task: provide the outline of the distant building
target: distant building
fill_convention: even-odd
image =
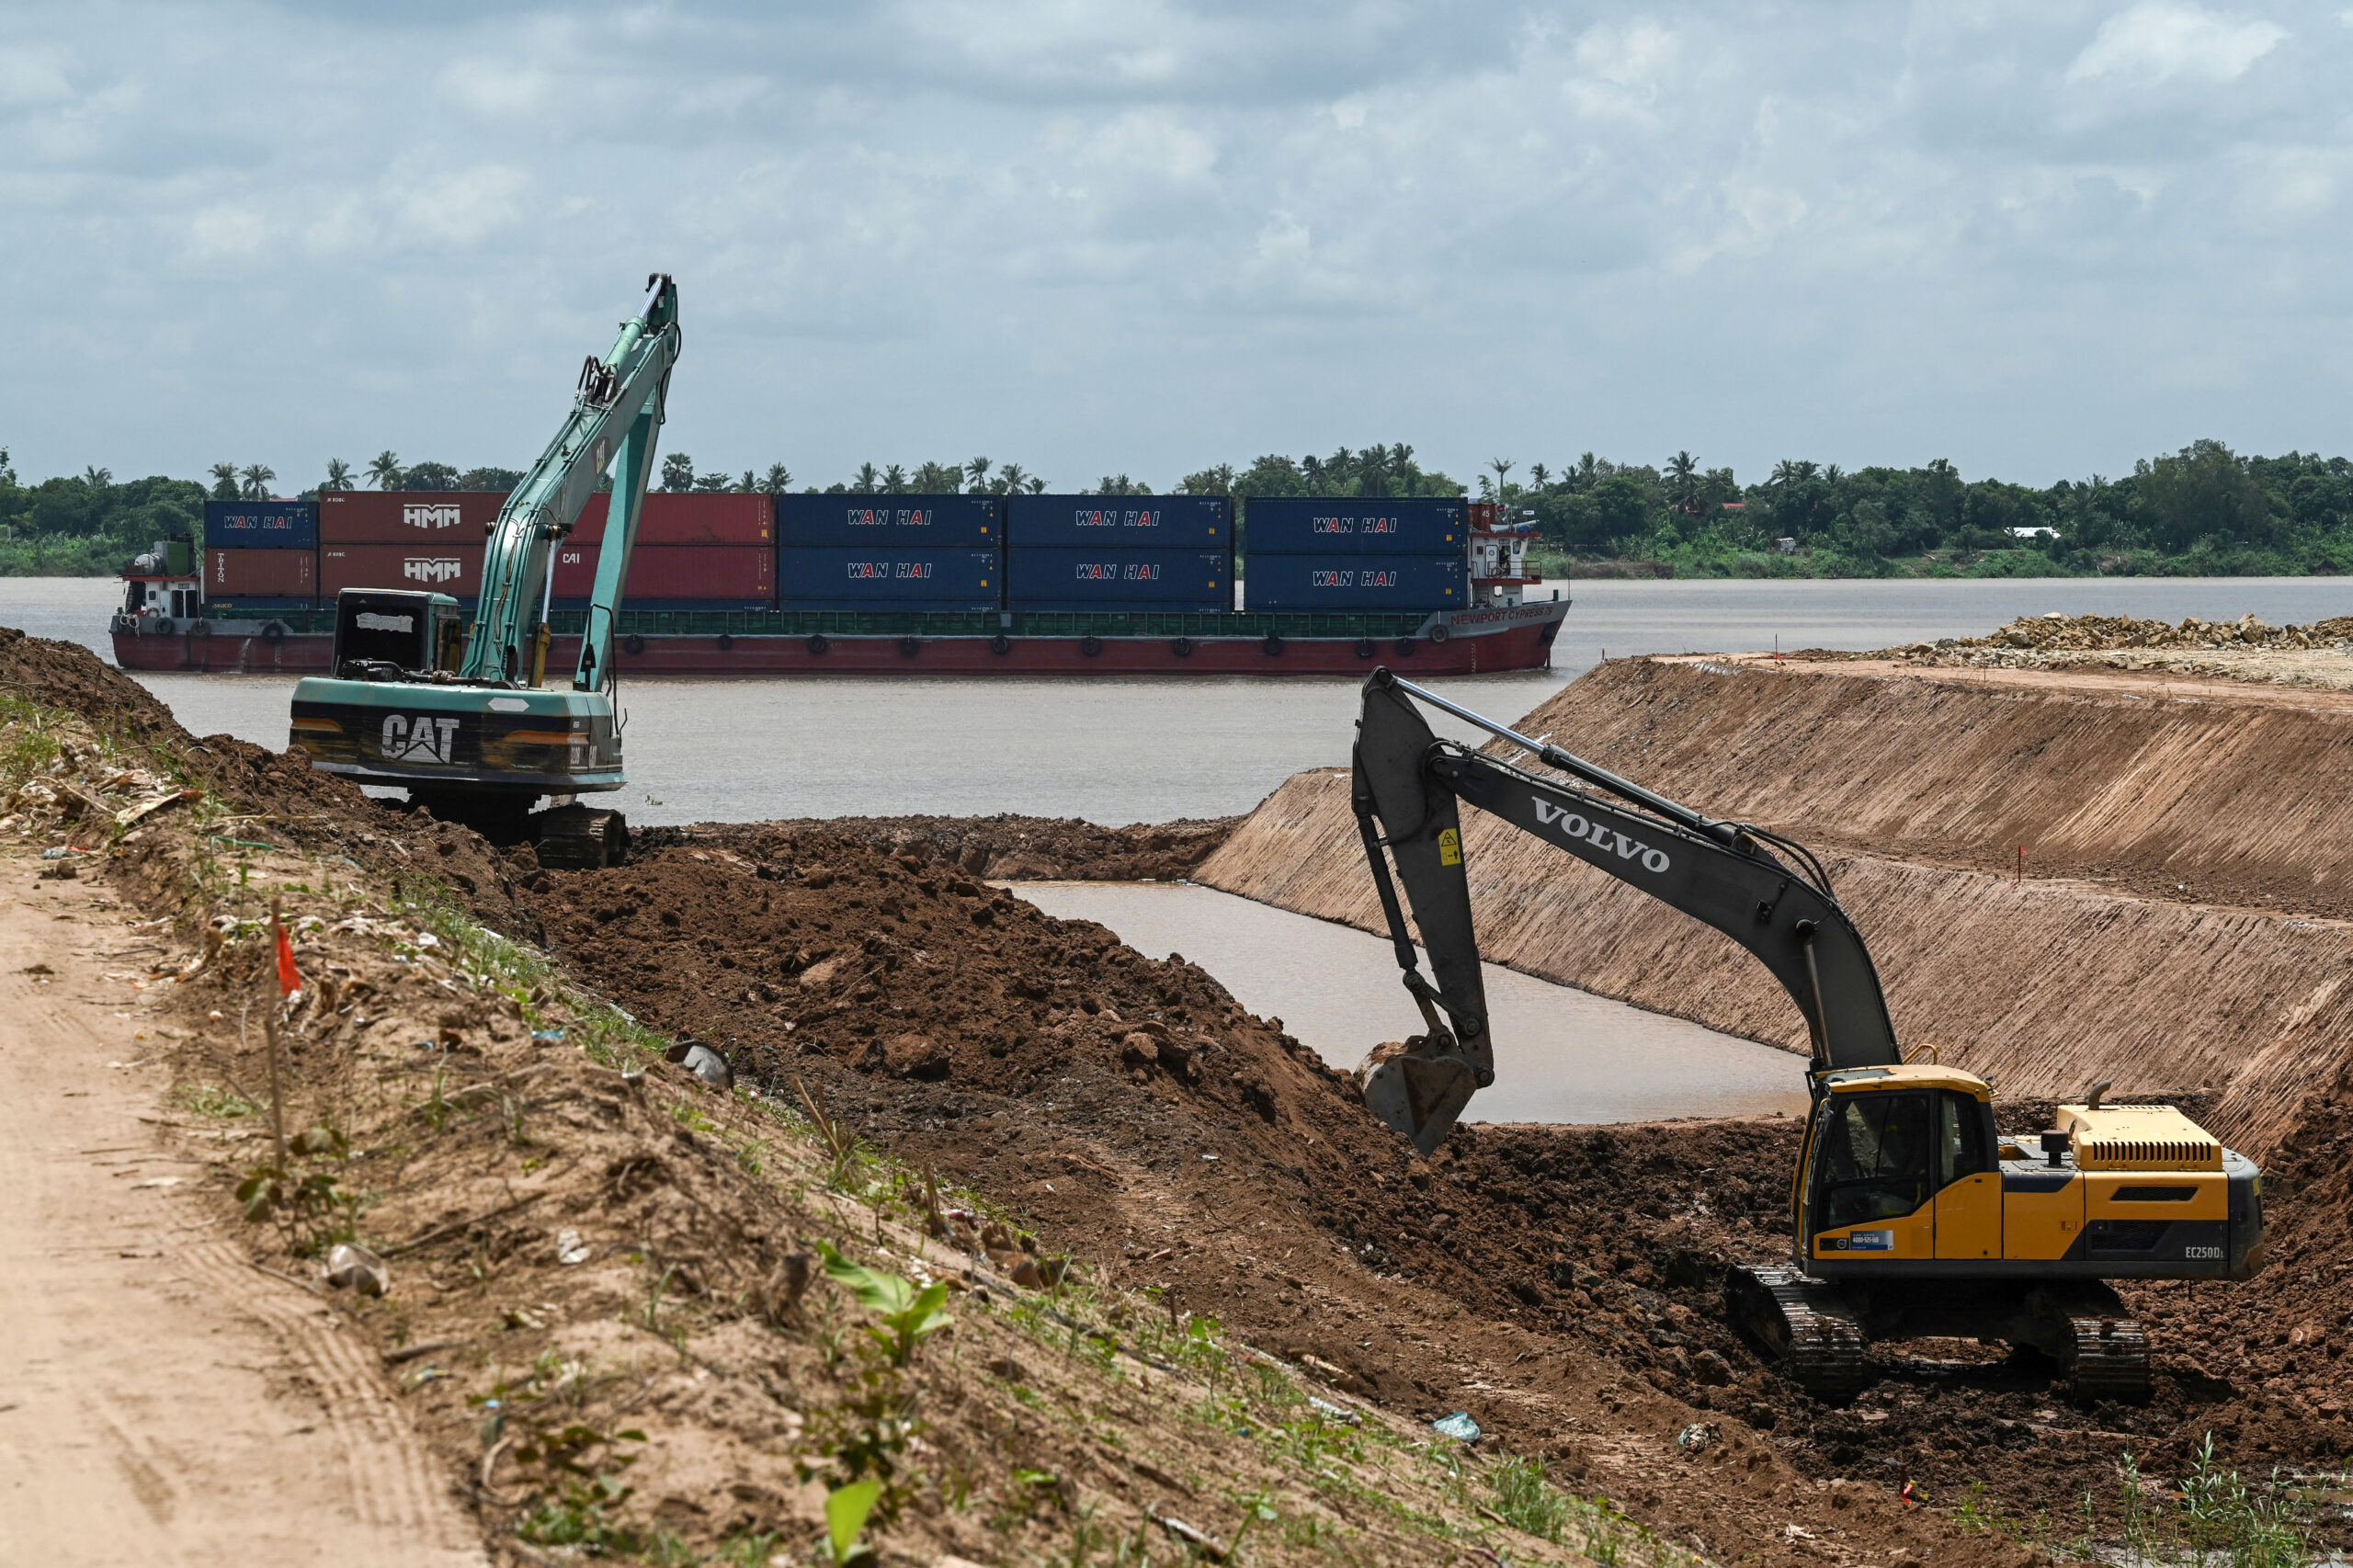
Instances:
[[[1775,543],[1778,552],[1786,555],[1795,555],[1799,540],[1790,537],[1783,537],[1776,540]]]
[[[2042,538],[2056,539],[2055,530],[2049,527],[2014,527],[2006,530],[2014,537],[2022,540]]]

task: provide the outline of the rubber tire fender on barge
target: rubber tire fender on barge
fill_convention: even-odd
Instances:
[[[826,653],[830,645],[826,637],[821,633],[813,633],[806,639],[805,645],[807,652],[813,655],[821,655]]]
[[[990,639],[989,647],[992,654],[1003,656],[1009,653],[1013,646],[1011,639],[1000,631]]]
[[[1195,645],[1189,638],[1180,636],[1173,641],[1170,645],[1170,650],[1173,655],[1179,658],[1188,658],[1193,653]]]

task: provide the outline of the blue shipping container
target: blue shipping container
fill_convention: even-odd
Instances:
[[[1232,543],[1232,500],[1225,496],[1102,496],[1036,494],[1008,497],[1005,515],[1008,547],[1054,546],[1126,550],[1228,550]]]
[[[1354,499],[1261,497],[1245,503],[1246,555],[1254,562],[1261,555],[1354,554],[1392,556],[1463,554],[1467,546],[1469,521],[1467,503],[1460,499]]]
[[[1462,608],[1468,604],[1464,561],[1458,556],[1334,557],[1330,555],[1264,555],[1254,551],[1248,557],[1243,603],[1247,610],[1381,609],[1419,610]]]
[[[958,547],[995,549],[1004,540],[1004,499],[998,496],[950,494],[908,495],[786,494],[776,496],[778,542],[784,547],[845,547],[886,549]]]
[[[786,547],[779,551],[777,580],[779,608],[787,609],[917,609],[938,612],[995,610],[1000,608],[1003,579],[1000,552],[991,550],[878,546],[872,549],[806,548]]]
[[[209,549],[292,549],[315,550],[318,545],[318,518],[316,503],[304,501],[209,501],[205,504],[204,541]]]
[[[1223,611],[1232,608],[1232,564],[1230,553],[1222,550],[1137,550],[1015,547],[1007,554],[1008,606],[1016,610],[1142,610],[1199,612]]]

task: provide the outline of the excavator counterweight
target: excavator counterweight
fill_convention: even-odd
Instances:
[[[2086,1397],[2134,1397],[2147,1391],[2146,1339],[2106,1281],[2117,1278],[2247,1278],[2264,1264],[2260,1172],[2170,1107],[2063,1106],[2034,1156],[1996,1131],[1986,1082],[1957,1067],[1905,1062],[1870,953],[1818,858],[1790,838],[1752,824],[1712,819],[1543,741],[1521,734],[1380,669],[1366,683],[1353,757],[1352,803],[1401,970],[1426,1031],[1368,1059],[1362,1078],[1366,1106],[1427,1155],[1443,1141],[1494,1068],[1460,805],[1467,802],[1728,936],[1760,960],[1789,994],[1807,1028],[1812,1105],[1792,1190],[1790,1264],[1735,1266],[1726,1281],[1727,1314],[1802,1385],[1825,1397],[1850,1394],[1869,1380],[1869,1341],[1934,1335],[2003,1340],[2048,1357]],[[1559,778],[1436,735],[1421,714],[1424,705],[1474,725]],[[1436,983],[1421,974],[1409,911]]]

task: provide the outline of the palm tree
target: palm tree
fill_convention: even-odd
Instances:
[[[1487,466],[1494,471],[1495,477],[1495,486],[1498,495],[1502,494],[1506,475],[1515,465],[1514,460],[1497,458],[1490,460]]]
[[[886,468],[882,476],[882,489],[884,494],[898,494],[906,493],[908,480],[906,472],[903,465],[892,463]]]
[[[1028,492],[1031,494],[1042,494],[1047,490],[1047,482],[1040,477],[1032,476],[1028,482]]]
[[[763,486],[767,494],[784,494],[789,488],[792,477],[787,466],[781,462],[773,462],[768,468],[763,480]]]
[[[1665,488],[1671,509],[1687,515],[1696,515],[1701,510],[1697,462],[1687,450],[1679,450],[1668,462]]]
[[[881,474],[876,465],[869,461],[861,463],[856,472],[851,486],[857,493],[871,494],[877,493],[880,483]]]
[[[1412,460],[1415,449],[1409,444],[1396,443],[1391,445],[1389,462],[1391,480],[1400,494],[1410,494],[1418,472]]]
[[[263,464],[254,463],[247,466],[242,471],[243,498],[258,500],[269,498],[268,486],[276,477],[274,471]]]
[[[997,480],[993,487],[998,494],[1017,494],[1022,491],[1027,483],[1028,474],[1018,462],[1006,464],[999,472]]]
[[[1783,487],[1810,481],[1817,476],[1819,470],[1817,463],[1808,460],[1781,460],[1772,471],[1768,482],[1771,485]]]
[[[690,456],[682,452],[672,452],[665,458],[661,466],[660,488],[665,492],[682,493],[692,490],[695,483],[694,461]]]
[[[108,488],[112,483],[110,470],[93,466],[87,466],[80,481],[86,488],[96,490]]]
[[[1381,444],[1375,444],[1365,449],[1360,455],[1362,482],[1359,486],[1360,493],[1366,496],[1378,497],[1387,494],[1386,480],[1390,457],[1389,448]]]
[[[326,477],[321,486],[321,490],[335,491],[347,491],[353,489],[351,466],[346,461],[338,458],[331,458],[327,464]]]
[[[737,490],[742,493],[756,493],[758,489],[757,476],[754,471],[747,469],[743,475]]]
[[[236,499],[238,494],[236,464],[228,462],[216,462],[209,471],[214,481],[212,497],[216,499]]]
[[[985,457],[977,457],[964,465],[964,472],[969,475],[972,490],[978,492],[984,489],[986,477],[992,466],[991,460]]]
[[[1542,462],[1532,464],[1529,472],[1535,486],[1540,492],[1550,483],[1551,472]]]
[[[367,474],[380,490],[390,490],[399,487],[403,472],[397,455],[391,449],[381,451],[367,466]]]

